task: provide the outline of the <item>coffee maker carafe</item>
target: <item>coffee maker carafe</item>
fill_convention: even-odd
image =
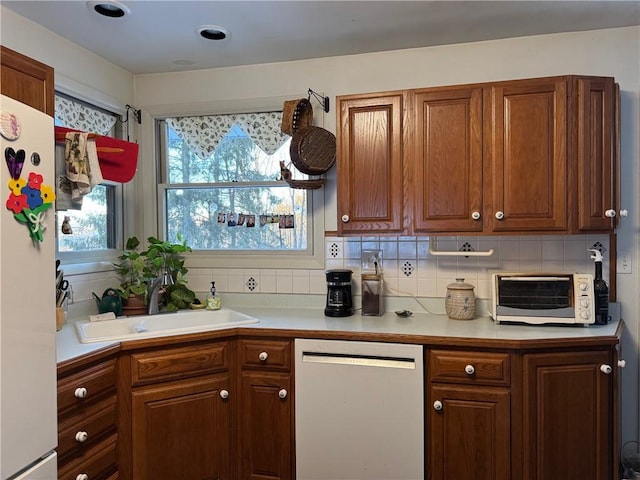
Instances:
[[[344,317],[353,315],[353,308],[351,284],[352,271],[348,269],[335,269],[325,271],[326,276],[327,288],[326,307],[325,305],[324,314],[331,317]]]

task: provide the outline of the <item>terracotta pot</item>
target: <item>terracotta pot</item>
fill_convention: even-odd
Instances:
[[[141,315],[147,314],[147,307],[145,303],[145,295],[130,295],[129,298],[123,300],[122,313],[124,316]]]

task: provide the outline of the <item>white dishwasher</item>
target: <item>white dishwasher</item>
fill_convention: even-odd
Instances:
[[[295,344],[295,415],[297,480],[422,480],[424,476],[424,402],[423,347],[416,345],[346,341],[296,339]]]

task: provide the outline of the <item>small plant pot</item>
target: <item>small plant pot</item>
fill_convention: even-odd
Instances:
[[[128,298],[123,300],[122,312],[124,316],[143,315],[147,313],[147,307],[145,304],[145,299],[144,295],[132,295]]]

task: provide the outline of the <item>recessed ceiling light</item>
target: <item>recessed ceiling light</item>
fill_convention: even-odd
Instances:
[[[101,15],[113,18],[117,18],[122,17],[131,13],[129,8],[122,3],[116,0],[101,0],[99,1],[91,1],[87,2],[88,6],[97,13]]]
[[[196,28],[196,33],[202,37],[209,40],[223,40],[229,37],[230,33],[224,28],[220,26],[214,25],[204,25]]]

